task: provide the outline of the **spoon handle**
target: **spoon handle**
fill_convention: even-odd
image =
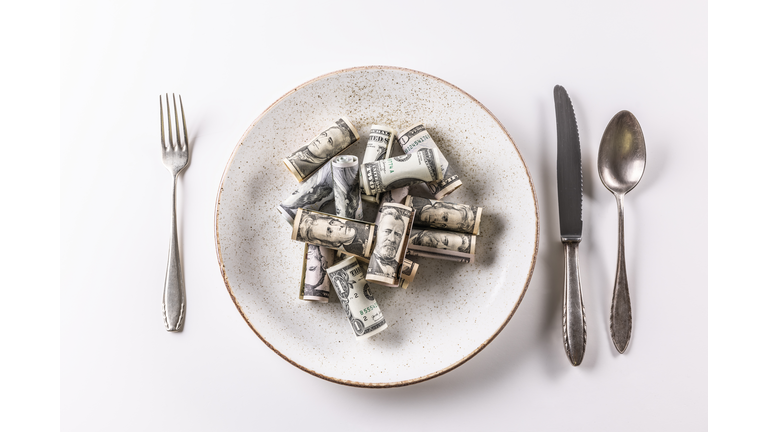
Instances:
[[[618,225],[619,231],[619,239],[617,267],[616,276],[612,300],[610,319],[610,330],[612,339],[615,346],[619,353],[624,353],[628,345],[631,336],[632,324],[631,305],[628,286],[625,259],[624,236],[624,205],[623,194],[617,194],[616,197],[618,209],[619,221]]]
[[[564,242],[565,256],[565,272],[563,318],[563,329],[564,345],[567,356],[573,365],[577,366],[582,362],[585,351],[586,339],[586,322],[582,298],[578,262],[578,242]]]

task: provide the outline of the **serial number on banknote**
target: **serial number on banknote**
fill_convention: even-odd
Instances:
[[[373,310],[378,308],[378,304],[374,304],[370,306],[369,306],[362,310],[360,310],[360,315],[364,315]]]

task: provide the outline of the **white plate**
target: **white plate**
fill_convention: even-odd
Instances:
[[[217,253],[224,281],[236,306],[254,332],[277,354],[306,372],[331,381],[360,387],[389,387],[407,385],[436,377],[461,365],[485,347],[507,324],[521,301],[531,278],[538,248],[538,209],[531,179],[517,147],[498,120],[476,100],[450,83],[420,72],[400,68],[375,66],[341,70],[312,80],[285,94],[254,121],[237,145],[224,172],[217,199],[216,226]],[[371,124],[385,124],[399,130],[415,122],[423,122],[450,163],[456,166],[464,185],[445,200],[484,206],[475,264],[464,264],[417,258],[421,266],[413,284],[406,290],[373,286],[374,294],[390,328],[366,340],[357,342],[335,294],[327,305],[298,300],[303,244],[291,240],[291,228],[274,207],[296,189],[297,182],[280,160],[315,136],[324,126],[342,116],[349,117],[362,137],[345,152],[362,156]]]

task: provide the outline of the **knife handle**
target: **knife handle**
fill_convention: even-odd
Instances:
[[[577,366],[582,362],[586,344],[586,322],[581,290],[578,262],[578,242],[564,242],[565,258],[565,273],[563,315],[563,335],[566,354],[573,365]]]

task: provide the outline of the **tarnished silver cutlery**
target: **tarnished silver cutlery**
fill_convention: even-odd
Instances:
[[[631,306],[625,261],[624,238],[624,195],[630,191],[638,184],[644,173],[646,162],[646,150],[643,132],[635,116],[630,111],[621,111],[614,116],[605,129],[598,152],[598,170],[600,178],[605,187],[614,194],[617,202],[619,219],[618,224],[618,249],[617,268],[611,307],[610,322],[610,329],[612,340],[619,353],[624,353],[631,337],[632,325]]]
[[[175,140],[174,138],[168,94],[166,94],[166,107],[168,127],[167,136],[165,131],[163,115],[163,99],[160,95],[161,145],[162,161],[173,177],[173,187],[171,233],[166,274],[163,293],[163,313],[166,330],[172,332],[182,331],[185,315],[185,287],[179,248],[176,217],[176,184],[179,173],[187,167],[189,161],[188,140],[186,124],[181,96],[179,96],[179,104],[181,113],[182,129],[179,128],[179,117],[176,104],[176,98],[174,93],[173,99],[175,130]]]
[[[565,272],[563,314],[563,335],[566,354],[573,365],[578,366],[583,360],[586,343],[586,321],[582,297],[578,264],[578,247],[582,237],[582,169],[580,145],[576,120],[571,101],[565,89],[557,84],[554,89],[554,95],[557,130],[557,176],[559,217],[561,240],[564,246],[565,260]]]

